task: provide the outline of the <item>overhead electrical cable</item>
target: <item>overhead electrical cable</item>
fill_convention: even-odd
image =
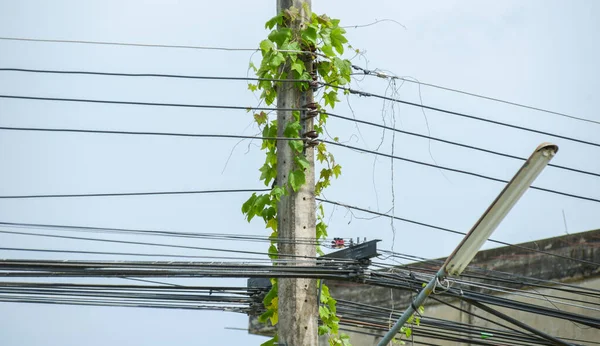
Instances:
[[[31,96],[13,95],[0,95],[0,98],[43,101],[64,102],[94,103],[101,104],[110,104],[125,105],[144,106],[167,107],[200,108],[213,109],[247,110],[246,111],[256,110],[269,111],[302,111],[308,109],[302,108],[280,108],[264,107],[242,106],[220,105],[191,104],[171,103],[162,103],[142,102],[126,101],[108,100],[86,99],[60,98]]]
[[[0,40],[13,41],[38,42],[53,43],[83,44],[96,45],[123,46],[154,48],[169,48],[182,49],[205,50],[228,51],[252,52],[260,50],[257,48],[245,48],[223,47],[210,46],[188,45],[175,45],[153,44],[136,43],[116,42],[101,41],[81,40],[44,39],[19,37],[0,37]]]
[[[396,220],[442,231],[459,235],[465,236],[467,233],[447,228],[413,220],[371,210],[330,200],[317,197],[316,200],[321,202],[339,206],[346,208],[363,212],[383,217],[392,218]],[[503,245],[517,248],[528,251],[561,258],[589,265],[600,266],[600,263],[564,256],[537,249],[530,248],[489,238],[488,241]]]
[[[49,198],[71,198],[94,197],[112,197],[135,196],[169,195],[179,195],[223,193],[239,193],[262,192],[270,191],[270,189],[228,189],[226,190],[199,190],[177,191],[165,191],[143,192],[104,193],[76,194],[47,194],[17,195],[6,195],[0,196],[0,199],[16,199]]]
[[[186,245],[169,244],[148,242],[109,239],[71,236],[63,235],[47,234],[27,232],[0,230],[0,233],[5,234],[9,234],[53,238],[100,242],[123,244],[173,248],[196,250],[236,253],[258,255],[267,255],[270,253],[243,250],[201,247]],[[303,260],[316,260],[319,258],[309,258],[305,256],[281,254],[278,254],[279,257],[300,258]],[[352,262],[351,260],[335,259],[334,262],[343,262],[345,263]]]
[[[378,70],[369,70],[352,64],[353,69],[361,71],[363,75],[373,76],[386,79],[393,79],[400,80],[411,83],[453,92],[501,103],[522,108],[536,111],[560,116],[580,121],[597,124],[600,124],[600,121],[593,120],[574,116],[568,114],[532,106],[510,101],[500,99],[457,89],[419,81],[414,79],[404,77],[389,75]]]
[[[420,161],[398,156],[358,147],[334,141],[326,140],[321,140],[321,142],[332,145],[342,147],[375,155],[403,161],[415,164],[443,170],[472,176],[484,179],[498,182],[506,184],[510,182],[507,180],[496,178],[482,174],[472,172],[460,169],[452,168]],[[568,193],[560,191],[534,186],[530,186],[530,189],[542,191],[567,197],[600,203],[600,199]]]
[[[267,81],[286,82],[312,82],[307,80],[281,79],[272,79],[241,77],[207,76],[172,74],[138,73],[125,73],[86,71],[53,70],[10,68],[0,68],[0,71],[64,74],[98,75],[109,76],[140,77],[152,77],[171,78],[194,79],[223,80]],[[373,97],[414,106],[450,114],[462,116],[478,120],[491,122],[498,125],[507,126],[563,139],[596,146],[600,146],[600,144],[585,141],[565,136],[540,131],[515,125],[507,124],[487,119],[424,105],[413,103],[382,95],[375,94],[321,82],[317,84],[345,90],[351,93],[366,97]],[[517,104],[505,101],[501,101],[503,102],[536,110],[545,112],[569,117],[575,119],[600,124],[600,123],[592,120],[574,117],[565,114]]]
[[[461,117],[493,124],[501,126],[538,134],[549,136],[583,144],[600,147],[599,143],[578,139],[567,136],[529,128],[522,126],[507,123],[459,112],[449,110],[442,108],[407,101],[391,97],[361,91],[350,88],[338,86],[330,84],[322,83],[323,84],[332,87],[347,91],[352,94],[356,94],[360,96],[377,98],[399,103],[415,107]]]
[[[353,117],[349,117],[331,113],[325,113],[331,117],[367,125],[393,131],[399,133],[417,137],[438,142],[461,147],[486,153],[522,161],[526,161],[526,158],[521,157],[479,147],[443,139],[426,135],[403,130],[369,121],[358,119]],[[600,177],[600,173],[591,172],[573,168],[549,163],[548,166],[574,172],[593,176]]]
[[[150,236],[158,236],[180,238],[211,239],[216,240],[250,241],[251,242],[270,242],[273,240],[267,235],[237,234],[225,233],[188,232],[176,231],[171,231],[148,229],[139,229],[106,227],[83,226],[71,225],[46,224],[34,223],[26,223],[8,222],[0,221],[0,226],[20,228],[25,228],[71,232],[107,233],[110,234],[130,234]],[[288,243],[312,245],[320,245],[324,242],[332,241],[332,239],[322,239],[318,241],[314,238],[305,238],[301,237],[295,238],[291,238],[277,237],[277,243]]]
[[[310,80],[288,79],[262,78],[245,77],[225,76],[210,76],[192,75],[170,74],[148,73],[128,73],[110,72],[88,71],[62,70],[25,69],[21,68],[0,68],[0,71],[7,72],[25,72],[30,73],[53,74],[80,75],[110,76],[121,77],[140,77],[163,78],[191,79],[204,80],[215,80],[238,81],[267,81],[287,83],[292,83],[311,82]]]
[[[303,140],[299,138],[277,137],[245,136],[241,135],[217,134],[183,134],[171,133],[149,132],[125,131],[94,130],[74,129],[63,129],[53,128],[55,129],[20,127],[0,127],[0,130],[34,131],[53,132],[91,133],[98,134],[129,135],[175,136],[213,138],[232,138],[255,139],[280,140]],[[442,166],[411,159],[345,144],[334,141],[324,140],[319,140],[320,142],[349,149],[408,162],[414,164],[435,168],[485,179],[503,183],[508,183],[508,181],[469,171]],[[600,199],[573,194],[545,188],[533,186],[529,188],[568,197],[594,202],[600,203]],[[61,196],[59,195],[47,196],[49,197],[84,197],[86,196],[70,195]],[[35,195],[31,198],[41,198],[45,195]],[[2,198],[21,198],[17,196],[7,196]],[[161,194],[168,194],[166,191]]]

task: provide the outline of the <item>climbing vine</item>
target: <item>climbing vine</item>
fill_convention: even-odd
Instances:
[[[248,85],[249,90],[260,93],[260,99],[270,106],[277,100],[277,90],[286,82],[292,82],[298,90],[303,91],[319,86],[323,88],[320,100],[314,105],[315,117],[314,130],[316,135],[322,135],[327,119],[326,113],[319,111],[324,107],[334,108],[339,101],[337,87],[350,84],[351,65],[350,60],[340,58],[346,48],[351,48],[345,36],[345,30],[339,26],[339,20],[330,18],[325,15],[310,14],[309,18],[300,18],[301,14],[299,9],[293,7],[283,11],[266,22],[265,28],[271,30],[267,38],[260,43],[262,59],[259,67],[251,63],[250,67],[260,80],[256,83]],[[292,191],[296,192],[306,181],[305,170],[310,165],[304,154],[305,147],[314,145],[316,149],[316,159],[321,167],[315,186],[315,193],[318,197],[331,183],[332,178],[338,178],[341,173],[341,167],[335,160],[324,143],[301,137],[300,111],[293,111],[293,120],[287,123],[284,132],[294,157],[295,169],[290,172],[287,181],[275,183],[277,168],[277,121],[269,118],[268,113],[260,112],[254,114],[254,120],[262,130],[263,139],[261,149],[265,151],[265,160],[260,169],[260,179],[267,186],[273,186],[269,192],[261,194],[254,193],[242,206],[242,211],[248,221],[256,217],[262,218],[266,226],[271,232],[268,254],[271,259],[276,260],[278,256],[277,206],[282,196]],[[320,335],[328,335],[330,345],[350,345],[348,336],[339,332],[339,319],[336,314],[336,302],[331,295],[327,286],[321,283],[319,311],[321,323],[318,330]],[[265,311],[259,318],[260,322],[276,325],[278,321],[278,287],[276,279],[271,279],[272,287],[263,300]],[[316,242],[327,238],[327,226],[324,220],[324,205],[319,204],[317,208]],[[298,31],[291,28],[299,19],[303,19],[303,25]],[[306,68],[309,61],[313,61],[316,73]],[[262,345],[274,344],[277,337]],[[322,250],[317,245],[317,252],[322,255]],[[311,13],[305,8],[305,13]]]

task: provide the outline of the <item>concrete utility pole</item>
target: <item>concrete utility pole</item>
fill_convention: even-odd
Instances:
[[[307,263],[296,261],[288,265],[309,265],[316,257],[316,247],[305,241],[299,243],[287,241],[299,238],[306,239],[315,239],[316,233],[315,197],[314,188],[315,181],[314,166],[314,149],[310,147],[305,149],[305,154],[310,166],[305,172],[307,181],[296,193],[292,191],[281,199],[278,209],[278,236],[287,240],[278,244],[280,254],[285,254],[307,257]],[[289,346],[316,346],[318,341],[318,312],[316,279],[279,278],[278,285],[279,308],[278,313],[278,328],[279,344]],[[304,108],[313,102],[313,91],[300,92],[292,83],[282,83],[278,87],[277,108]],[[280,186],[286,185],[290,172],[296,168],[288,141],[278,141],[277,146],[277,179]],[[298,8],[300,14],[297,20],[289,25],[296,32],[301,29],[306,19],[310,17],[310,0],[277,0],[277,13],[292,7]],[[278,136],[283,137],[286,124],[294,119],[291,111],[278,111]],[[301,117],[302,131],[301,136],[309,131],[313,130],[313,121],[302,111]],[[313,63],[310,55],[304,59],[308,72],[313,70]],[[283,259],[301,260],[301,257],[283,257]]]

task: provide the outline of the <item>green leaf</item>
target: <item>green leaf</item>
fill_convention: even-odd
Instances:
[[[260,96],[264,98],[266,104],[268,105],[272,105],[274,102],[276,98],[277,94],[274,90],[265,90],[265,92]]]
[[[292,140],[294,141],[289,141],[289,144],[292,149],[297,153],[299,153],[303,151],[304,145],[302,141],[300,140]]]
[[[291,172],[289,176],[288,181],[294,192],[297,192],[299,189],[305,182],[306,177],[304,171],[300,170],[295,170]]]
[[[276,215],[276,209],[272,207],[268,207],[263,211],[262,215],[265,220],[265,221],[273,219]]]
[[[251,69],[255,72],[257,72],[257,69],[255,65],[251,60],[249,63],[249,69]]]
[[[255,198],[256,200],[257,194],[255,193],[253,193],[249,199],[245,202],[243,203],[242,207],[242,211],[244,214],[248,212],[254,204]]]
[[[271,346],[278,345],[277,335],[273,338],[268,340],[260,345],[261,346]],[[262,323],[264,323],[263,321]]]
[[[275,152],[273,151],[269,151],[266,153],[266,157],[265,162],[270,164],[274,167],[276,166],[277,160],[277,156]]]
[[[266,39],[260,42],[260,48],[263,53],[264,54],[273,49],[274,49],[274,46],[272,41]]]
[[[283,27],[285,28],[280,28],[276,30],[274,30],[269,34],[268,39],[276,43],[278,47],[280,47],[288,40],[292,37],[292,30],[289,28],[287,28]]]
[[[327,303],[329,307],[329,310],[334,313],[336,312],[336,305],[337,301],[331,297],[330,297]]]
[[[319,305],[319,314],[321,319],[325,319],[329,318],[330,314],[329,309],[326,307],[321,305],[320,307]]]
[[[348,42],[344,35],[345,31],[343,28],[337,27],[330,32],[331,43],[339,54],[342,55],[344,51],[343,44]]]
[[[331,329],[328,326],[324,325],[320,325],[318,328],[318,334],[321,335],[325,335],[329,333]]]
[[[319,239],[327,237],[327,226],[324,222],[320,221],[316,226],[316,238]]]
[[[259,322],[264,323],[266,323],[274,313],[274,311],[270,310],[268,310],[266,311],[258,317]],[[273,343],[268,343],[270,340],[266,342],[261,345],[273,345]]]
[[[332,173],[332,169],[324,168],[322,168],[320,174],[320,178],[324,180],[329,180],[333,172]]]
[[[254,114],[254,118],[257,124],[259,125],[263,125],[267,123],[268,118],[267,114],[263,111],[259,112],[261,113],[256,113]],[[251,83],[249,86],[252,85]]]
[[[273,244],[271,244],[268,250],[268,254],[270,258],[274,258],[274,259],[278,258],[278,251],[277,247]]]
[[[273,55],[272,60],[271,58],[270,65],[274,68],[276,68],[285,62],[285,58],[283,54],[280,52],[276,53],[278,54]]]
[[[322,163],[326,160],[326,156],[325,156],[324,152],[320,151],[317,151],[317,160],[321,163]]]
[[[279,201],[282,195],[284,195],[285,191],[283,187],[279,186],[277,186],[272,189],[271,193],[276,201]]]
[[[302,156],[296,156],[295,160],[298,165],[303,169],[307,169],[310,167],[310,163],[303,154]]]
[[[266,135],[268,137],[277,137],[277,120],[272,120],[268,131]]]
[[[325,123],[328,118],[329,117],[327,113],[321,112],[319,115],[319,123]]]
[[[299,133],[302,128],[302,127],[298,121],[294,121],[296,122],[291,122],[287,123],[284,132],[284,136],[290,138],[297,138],[299,137]]]
[[[283,22],[283,14],[281,13],[268,20],[265,25],[265,29],[274,29],[272,28],[279,24],[280,26]]]
[[[305,30],[302,31],[301,37],[305,42],[310,44],[314,46],[317,44],[317,29],[316,27],[312,25],[308,25]]]
[[[258,85],[256,84],[249,83],[248,86],[248,90],[252,91],[253,92],[257,91],[258,87]]]
[[[291,70],[296,71],[300,77],[303,74],[305,67],[303,62],[301,61],[296,61],[291,64]]]
[[[275,232],[277,229],[277,219],[275,218],[271,218],[273,219],[269,219],[266,224],[266,228],[270,228],[274,231],[273,234],[277,234],[277,232]]]
[[[335,177],[338,178],[341,174],[341,166],[338,164],[337,164],[333,166],[332,170]]]
[[[321,288],[321,302],[323,303],[327,303],[327,302],[331,297],[330,293],[329,288],[327,285],[323,284]]]
[[[267,293],[263,299],[263,303],[265,306],[266,307],[271,305],[272,301],[278,294],[278,286],[275,282],[275,284],[272,284],[272,286],[268,293]]]
[[[266,179],[269,174],[269,170],[271,170],[271,168],[269,164],[265,163],[259,170],[261,173],[260,180],[265,180],[265,185],[269,186],[268,185],[268,181],[267,183]]]
[[[340,101],[338,98],[336,89],[331,91],[323,94],[323,98],[325,101],[325,106],[330,105],[332,109],[334,108],[336,103]]]
[[[264,194],[257,197],[254,203],[253,210],[256,215],[262,215],[263,210],[266,204],[270,203],[270,196],[266,194]]]
[[[330,73],[332,64],[328,61],[322,60],[324,61],[319,61],[317,64],[317,68],[318,74],[324,77],[327,77]]]
[[[322,45],[320,49],[326,56],[331,57],[335,56],[335,54],[333,51],[333,47],[330,45]]]

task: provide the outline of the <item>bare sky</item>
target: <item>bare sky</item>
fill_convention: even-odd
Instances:
[[[407,28],[391,22],[347,30],[351,44],[366,54],[353,60],[354,64],[420,80],[600,121],[599,78],[600,4],[596,1],[372,1],[313,1],[313,11],[341,19],[343,25],[360,25],[386,18],[396,20]],[[258,168],[263,154],[255,146],[230,140],[130,137],[76,134],[53,134],[1,131],[0,136],[0,195],[260,188]],[[0,37],[11,37],[252,48],[267,34],[262,24],[275,13],[275,1],[200,2],[196,1],[22,1],[0,1]],[[0,303],[0,344],[26,346],[49,345],[225,345],[258,344],[265,339],[224,327],[246,328],[248,317],[235,313],[14,304]],[[393,190],[391,160],[332,147],[344,174],[324,195],[330,199],[386,213],[393,206],[397,216],[466,232],[502,188],[502,184],[398,161],[393,164]],[[246,223],[239,209],[247,194],[172,196],[78,199],[0,200],[0,221],[205,232],[267,234],[260,222]],[[251,53],[201,50],[0,41],[0,67],[225,76],[245,76]],[[0,126],[57,127],[116,130],[248,134],[258,133],[245,111],[207,110],[65,103],[0,99]],[[561,147],[553,163],[600,173],[599,148],[411,107],[352,96],[334,112],[350,117],[352,107],[355,117],[425,134],[437,137],[525,157],[541,142],[552,141]],[[257,103],[243,82],[232,82],[47,75],[0,72],[0,94],[33,96],[249,106]],[[431,163],[430,151],[438,164],[509,180],[521,163],[425,140],[386,133],[384,139],[380,130],[332,119],[327,131],[356,146],[391,153]],[[563,210],[571,233],[597,228],[600,204],[536,191],[529,191],[493,235],[495,239],[515,243],[565,234]],[[398,82],[395,86],[399,98],[460,112],[600,143],[600,126],[439,90]],[[330,236],[382,239],[381,248],[427,257],[446,256],[461,239],[455,235],[381,218],[365,221],[365,216],[326,206],[330,215]],[[547,168],[534,185],[600,199],[599,178]],[[112,251],[150,251],[143,248],[0,234],[1,246]],[[383,79],[369,78],[353,83],[353,87],[374,93],[391,93],[390,85]],[[0,251],[1,258],[82,258],[74,255],[62,256]],[[214,247],[266,251],[265,243],[210,243]],[[245,279],[231,280],[193,280],[197,284],[245,285]],[[193,251],[176,251],[180,254],[201,254]],[[126,239],[155,239],[137,236]]]

